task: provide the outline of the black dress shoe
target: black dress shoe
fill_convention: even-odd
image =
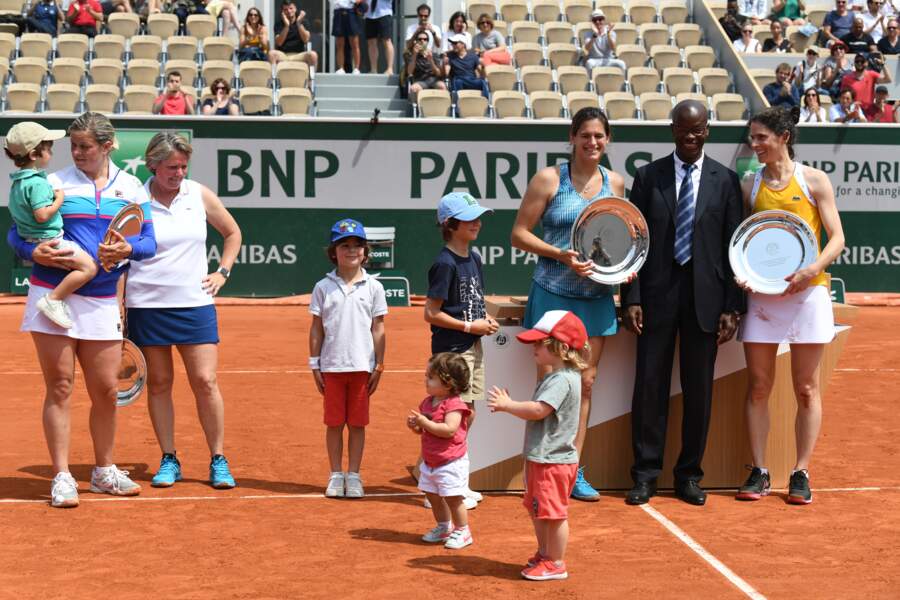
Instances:
[[[647,503],[651,497],[656,495],[657,491],[657,487],[655,482],[649,482],[645,481],[636,483],[626,496],[626,504],[633,505],[639,505]]]
[[[675,489],[675,493],[676,497],[690,504],[700,506],[704,505],[706,500],[706,494],[700,487],[697,481],[690,480],[688,481],[676,484]]]

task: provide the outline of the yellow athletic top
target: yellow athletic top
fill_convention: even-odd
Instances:
[[[780,190],[774,190],[766,185],[762,177],[764,166],[757,173],[752,195],[754,213],[769,210],[783,210],[794,214],[801,218],[811,227],[817,241],[817,250],[821,253],[821,233],[822,227],[820,215],[816,204],[810,193],[803,176],[801,163],[796,162],[794,174],[786,187]],[[828,285],[827,274],[823,271],[812,278],[809,285]]]

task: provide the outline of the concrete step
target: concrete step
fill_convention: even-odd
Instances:
[[[340,75],[332,73],[316,73],[316,80],[318,86],[323,84],[341,86],[370,85],[399,86],[399,76],[395,74],[390,76],[379,74],[358,74],[360,75],[346,74]]]
[[[317,114],[318,117],[356,118],[363,119],[371,119],[373,115],[371,111],[342,110],[323,108],[319,107]],[[406,111],[394,110],[384,110],[379,114],[379,118],[402,118],[411,116],[411,112],[408,108]]]
[[[374,108],[378,108],[383,111],[388,110],[408,110],[409,106],[409,102],[404,99],[369,99],[347,98],[323,98],[317,95],[316,101],[320,109],[350,110],[371,112]]]
[[[324,84],[317,81],[316,92],[316,98],[352,98],[365,100],[372,99],[387,100],[400,98],[400,88],[396,85],[359,85],[355,86]]]

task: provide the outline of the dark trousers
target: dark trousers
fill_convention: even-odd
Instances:
[[[706,444],[710,418],[714,368],[717,351],[717,334],[702,331],[698,325],[693,288],[693,274],[690,261],[685,267],[674,265],[665,302],[655,301],[651,310],[643,308],[644,330],[638,338],[635,383],[632,406],[632,439],[634,462],[631,472],[634,482],[655,481],[662,469],[670,396],[670,387],[676,336],[679,340],[680,374],[684,409],[682,425],[682,448],[674,470],[676,483],[701,480],[703,475],[701,464]]]

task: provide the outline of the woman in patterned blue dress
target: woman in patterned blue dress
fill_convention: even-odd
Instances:
[[[558,166],[541,169],[530,181],[513,226],[511,237],[513,246],[538,255],[538,263],[535,269],[523,324],[524,328],[531,328],[547,310],[570,310],[584,322],[588,332],[591,354],[588,368],[582,372],[581,410],[576,445],[580,455],[583,448],[591,405],[592,387],[606,336],[616,334],[617,322],[611,288],[586,278],[591,270],[591,261],[579,261],[579,254],[570,248],[571,229],[580,212],[594,200],[612,195],[624,197],[624,180],[622,176],[603,167],[600,163],[610,139],[610,127],[605,114],[598,108],[590,107],[578,111],[572,119],[569,136],[572,151],[571,160]],[[579,468],[577,481],[571,497],[582,500],[597,501],[600,494],[584,479],[583,468]],[[532,232],[540,222],[543,232],[543,239]],[[547,373],[539,373],[540,379]]]

